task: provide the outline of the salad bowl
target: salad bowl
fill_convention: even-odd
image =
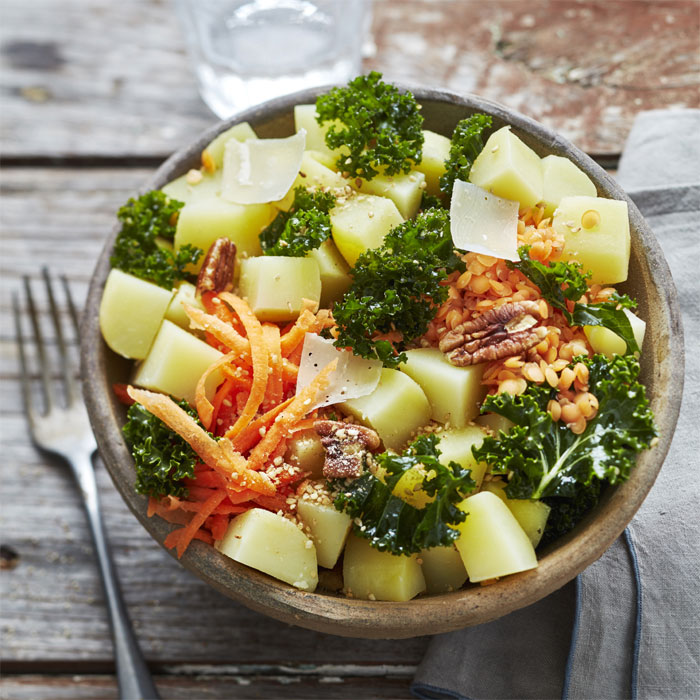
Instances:
[[[450,593],[423,596],[407,602],[383,602],[354,599],[320,592],[311,593],[298,590],[229,559],[210,545],[194,541],[180,560],[185,567],[219,591],[253,609],[277,619],[311,629],[344,636],[371,638],[399,638],[438,633],[487,622],[538,601],[567,583],[600,556],[624,530],[652,486],[668,451],[679,411],[683,378],[683,341],[676,290],[658,242],[635,206],[611,176],[572,144],[539,123],[480,97],[400,85],[399,89],[409,89],[421,105],[426,128],[449,137],[458,121],[478,111],[492,116],[495,129],[506,125],[541,157],[551,154],[567,157],[593,180],[600,196],[626,201],[630,210],[631,252],[628,280],[618,288],[638,301],[639,314],[647,323],[640,378],[646,388],[660,437],[653,448],[640,454],[628,482],[606,489],[598,505],[568,534],[538,551],[539,567],[501,579],[487,586],[471,585]],[[128,381],[131,362],[112,353],[101,338],[98,316],[101,296],[110,267],[110,255],[119,228],[117,224],[107,240],[92,277],[82,328],[82,355],[86,402],[102,457],[121,496],[154,539],[162,545],[172,526],[157,517],[147,517],[147,498],[134,492],[135,474],[133,460],[121,432],[127,412],[113,392],[112,384]],[[260,137],[285,137],[294,133],[293,106],[312,102],[326,90],[314,88],[274,100],[215,125],[168,159],[142,188],[142,192],[157,189],[200,164],[200,152],[218,134],[238,122],[248,121]]]

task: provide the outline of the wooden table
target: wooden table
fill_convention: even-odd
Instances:
[[[114,213],[165,156],[215,121],[196,94],[171,4],[156,0],[4,0],[0,17],[1,47],[2,251],[0,365],[2,380],[2,475],[1,545],[3,698],[116,698],[111,645],[99,582],[83,513],[68,471],[35,452],[28,438],[20,401],[9,299],[24,274],[37,278],[41,263],[68,275],[78,299],[84,297],[94,261],[114,220]],[[382,70],[388,78],[475,92],[499,100],[554,127],[607,165],[613,167],[635,114],[642,109],[698,105],[698,40],[700,9],[697,0],[670,2],[622,1],[572,2],[432,0],[374,0],[373,45],[367,48],[366,67]],[[184,570],[145,534],[115,491],[103,467],[98,476],[106,520],[125,595],[140,641],[164,697],[191,698],[409,697],[408,684],[429,639],[394,641],[347,640],[291,627],[260,616],[216,593]]]

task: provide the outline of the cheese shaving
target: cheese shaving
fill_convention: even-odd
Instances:
[[[240,204],[252,204],[272,202],[280,199],[289,191],[299,171],[306,141],[306,132],[302,129],[291,137],[276,139],[250,139],[243,142],[233,139],[227,142],[224,152],[221,196],[224,200]]]
[[[350,350],[339,349],[333,345],[333,340],[325,339],[313,333],[306,333],[303,345],[296,390],[297,394],[310,384],[316,375],[334,359],[338,359],[338,366],[331,376],[329,386],[320,395],[314,404],[309,410],[338,403],[370,394],[376,387],[381,376],[382,362],[354,356]]]
[[[455,180],[450,210],[450,222],[453,241],[458,249],[513,261],[519,261],[517,235],[518,211],[519,207],[518,202],[499,197],[471,183]]]

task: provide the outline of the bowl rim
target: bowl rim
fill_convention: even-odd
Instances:
[[[364,601],[330,594],[303,592],[227,558],[212,547],[195,540],[179,562],[223,594],[273,618],[307,628],[343,636],[370,638],[400,638],[445,632],[467,626],[484,623],[531,604],[560,588],[603,554],[629,523],[656,479],[670,445],[680,407],[684,374],[684,346],[678,299],[668,266],[655,236],[632,201],[610,175],[574,145],[545,126],[498,103],[478,96],[396,83],[400,90],[410,90],[421,104],[444,103],[463,111],[462,117],[479,110],[507,124],[538,152],[555,153],[569,158],[593,179],[600,195],[628,202],[633,248],[639,252],[640,275],[648,282],[643,286],[658,296],[658,308],[650,309],[657,321],[656,336],[666,347],[654,348],[653,379],[667,388],[663,396],[655,396],[654,407],[659,434],[659,444],[641,455],[628,481],[612,489],[608,499],[593,514],[541,555],[537,569],[509,576],[488,587],[473,586],[449,593],[420,597],[407,602]],[[147,499],[133,491],[134,467],[120,431],[120,409],[107,378],[107,363],[113,356],[101,338],[98,315],[101,292],[110,268],[109,257],[120,224],[116,223],[100,254],[91,280],[81,328],[81,353],[84,397],[102,458],[119,493],[145,528],[160,545],[172,527],[160,519],[146,517]],[[295,105],[309,103],[333,86],[322,86],[280,97],[241,112],[204,130],[194,141],[173,153],[139,189],[140,193],[159,187],[197,164],[201,150],[218,134],[240,121],[263,124],[289,114]],[[641,361],[653,355],[648,348]]]

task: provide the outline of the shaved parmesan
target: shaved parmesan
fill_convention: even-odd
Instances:
[[[331,374],[329,386],[308,410],[342,402],[352,398],[358,398],[372,393],[380,380],[382,365],[380,361],[364,359],[353,355],[351,351],[337,348],[333,344],[333,340],[323,338],[313,333],[306,333],[303,346],[297,381],[296,394],[308,386],[318,373],[332,361],[338,359],[337,369]]]
[[[303,129],[291,137],[276,139],[251,139],[241,142],[235,139],[228,140],[224,152],[221,196],[224,200],[240,204],[258,204],[279,200],[288,192],[298,173],[305,147],[306,133]]]
[[[519,260],[517,249],[518,202],[498,197],[475,185],[459,180],[455,180],[450,211],[450,219],[451,231],[454,244],[459,249],[513,261]]]

